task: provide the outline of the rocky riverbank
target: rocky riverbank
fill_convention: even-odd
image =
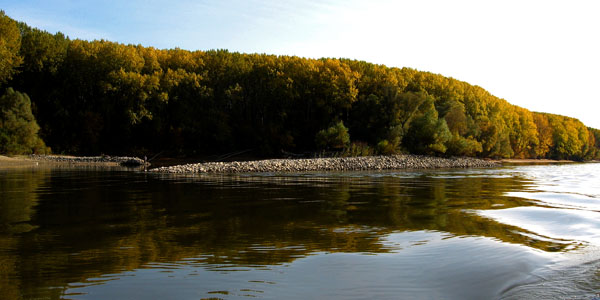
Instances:
[[[212,162],[180,165],[157,168],[149,170],[153,172],[174,173],[238,173],[261,172],[291,172],[314,171],[347,171],[370,170],[415,169],[440,168],[479,168],[500,166],[500,163],[495,161],[464,157],[447,158],[413,155],[396,155],[390,156],[351,157],[333,158],[289,159],[274,159],[253,161],[233,162]]]
[[[139,166],[150,165],[142,159],[136,157],[116,156],[87,156],[81,157],[75,156],[53,155],[36,155],[34,154],[29,157],[31,160],[41,162],[73,163],[74,164],[110,164],[126,166]]]

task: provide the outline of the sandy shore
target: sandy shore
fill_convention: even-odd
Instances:
[[[354,157],[332,158],[292,159],[273,159],[253,161],[235,162],[214,162],[180,165],[151,169],[150,172],[175,173],[238,173],[261,172],[291,172],[314,171],[346,171],[371,170],[416,169],[443,168],[473,168],[496,167],[502,165],[496,161],[465,157],[447,158],[413,155],[395,155],[391,156]]]
[[[35,165],[36,162],[30,159],[29,157],[25,156],[17,156],[11,157],[0,155],[0,166],[26,166]]]

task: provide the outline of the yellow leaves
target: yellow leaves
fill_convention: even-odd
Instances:
[[[332,92],[336,95],[335,100],[337,102],[351,103],[355,101],[358,94],[358,90],[356,87],[356,83],[360,76],[357,72],[352,71],[348,65],[342,64],[339,60],[329,59],[316,61],[315,65],[316,65],[320,79],[320,81],[326,85],[329,85]]]
[[[197,72],[200,68],[204,66],[204,61],[203,59],[204,53],[199,51],[193,52],[188,51],[177,48],[174,49],[164,50],[166,55],[162,56],[161,64],[165,69],[169,68],[175,70],[182,69],[188,72]]]
[[[465,109],[463,105],[459,103],[453,103],[450,108],[444,117],[451,133],[457,133],[461,135],[465,135],[468,129],[467,126],[467,118],[465,114]]]
[[[144,47],[139,45],[135,47],[139,55],[140,55],[144,61],[144,65],[141,71],[146,74],[151,74],[158,71],[162,71],[162,69],[159,60],[159,54],[162,52],[152,47]]]
[[[550,125],[548,119],[545,114],[538,113],[534,113],[533,116],[534,122],[536,126],[538,137],[538,146],[536,147],[535,154],[536,157],[541,158],[546,157],[550,150],[553,146],[553,129]]]
[[[107,90],[113,99],[118,99],[121,106],[127,107],[126,111],[131,124],[136,124],[140,122],[145,118],[152,119],[152,113],[144,103],[156,94],[159,100],[164,99],[166,95],[158,92],[160,88],[160,78],[161,72],[156,72],[150,75],[141,74],[136,72],[129,72],[121,68],[117,71],[111,72],[108,77],[109,82]]]
[[[182,69],[172,70],[174,69],[167,69],[167,70],[162,78],[162,83],[163,87],[169,90],[182,84],[189,87],[197,88],[201,87],[202,76],[198,74],[194,73],[187,72],[186,70]]]
[[[169,100],[169,96],[167,92],[161,92],[157,95],[157,99],[160,101],[158,102],[168,102]]]
[[[144,66],[144,58],[138,52],[135,46],[120,44],[103,40],[88,42],[90,41],[74,40],[69,45],[69,57],[76,61],[83,62],[93,67],[96,72],[99,71],[109,73],[121,69],[133,72],[140,72]]]
[[[504,116],[507,121],[508,128],[510,132],[510,140],[512,148],[514,152],[514,157],[519,158],[526,158],[535,155],[535,148],[538,146],[539,142],[537,127],[535,123],[531,112],[522,108],[514,106],[510,106],[505,113]]]
[[[551,154],[553,158],[574,159],[583,159],[585,155],[585,149],[589,143],[589,137],[588,130],[583,123],[578,120],[571,118],[557,115],[547,114],[543,116],[547,118],[549,124],[552,129],[552,133],[553,149],[551,149]]]
[[[237,83],[236,84],[231,86],[226,90],[225,89],[225,94],[227,98],[232,99],[240,97],[243,92],[243,88]]]
[[[136,129],[153,131],[146,136],[169,133],[171,128],[185,128],[184,133],[194,141],[212,140],[219,151],[232,146],[250,148],[265,144],[265,149],[277,149],[291,145],[304,150],[314,147],[314,134],[333,120],[343,120],[354,138],[373,144],[386,140],[388,144],[379,148],[396,149],[400,146],[422,153],[442,153],[504,157],[580,157],[592,154],[597,138],[579,122],[565,117],[536,114],[492,95],[483,88],[437,74],[406,68],[400,69],[346,59],[309,59],[291,56],[233,53],[226,50],[197,51],[193,52],[180,49],[161,50],[149,47],[124,45],[107,41],[55,40],[56,49],[45,53],[39,49],[53,44],[52,35],[31,38],[28,46],[29,68],[23,73],[41,73],[40,78],[49,78],[47,86],[51,93],[37,92],[45,111],[62,111],[65,116],[74,115],[83,110],[93,111],[109,129],[138,124],[143,120],[155,116],[151,126],[141,126]],[[0,82],[5,77],[6,54],[2,52],[10,39],[3,26],[7,24],[1,14],[0,19]],[[48,112],[41,113],[60,129],[79,120],[55,120]],[[187,147],[195,143],[186,142],[178,146]],[[215,134],[213,128],[222,128],[222,132]],[[56,66],[56,72],[44,65]]]
[[[150,93],[159,89],[159,79],[158,75],[161,73],[157,73],[150,75],[146,75],[135,72],[128,72],[123,69],[119,69],[118,71],[111,72],[109,75],[109,80],[111,83],[111,89],[113,90],[117,89],[122,90],[126,88],[130,90],[134,90],[145,91]]]
[[[19,66],[23,61],[22,57],[19,54],[19,50],[21,43],[21,37],[15,21],[5,15],[4,11],[0,10],[0,84],[11,79],[16,70],[15,68]]]

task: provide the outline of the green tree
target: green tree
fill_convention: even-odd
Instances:
[[[316,135],[316,145],[322,149],[333,149],[338,150],[343,148],[348,145],[350,141],[350,137],[347,129],[344,125],[342,121],[341,121],[326,129],[319,131]]]
[[[406,134],[403,140],[403,145],[409,149],[412,153],[431,154],[436,154],[445,153],[447,149],[446,143],[451,139],[452,135],[444,118],[438,118],[438,113],[434,106],[434,99],[428,95],[424,100],[419,100],[419,106],[411,109],[408,113],[409,117],[405,117],[404,126],[406,128]]]
[[[472,137],[466,137],[460,136],[457,132],[453,133],[451,139],[447,143],[447,149],[446,153],[450,155],[465,156],[475,156],[482,152],[482,144],[476,140]]]
[[[438,119],[436,110],[432,110],[415,119],[406,136],[404,144],[407,147],[414,153],[432,154],[441,153],[445,153],[447,149],[446,143],[450,140],[452,136],[444,119]]]
[[[38,136],[39,127],[31,111],[31,101],[27,95],[13,90],[12,88],[8,88],[6,92],[0,99],[0,153],[9,154],[19,154],[44,153],[48,151],[44,143]]]

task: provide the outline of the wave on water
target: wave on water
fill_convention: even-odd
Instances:
[[[560,255],[561,262],[540,270],[536,274],[538,280],[513,287],[503,294],[502,299],[589,299],[600,300],[600,248],[600,183],[600,164],[570,164],[566,165],[536,166],[522,166],[514,168],[515,176],[521,176],[532,182],[524,191],[508,192],[505,196],[523,199],[532,205],[500,209],[480,210],[475,214],[524,230],[521,234],[570,243],[572,247],[565,247]]]

